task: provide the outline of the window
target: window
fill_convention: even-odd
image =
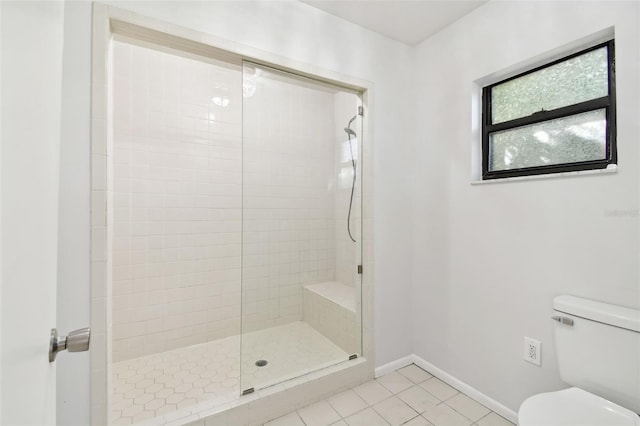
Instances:
[[[617,164],[615,140],[615,81],[614,42],[612,40],[483,88],[483,165],[483,179],[490,179],[606,168],[610,164]]]

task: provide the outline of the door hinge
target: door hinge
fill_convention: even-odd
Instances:
[[[358,106],[358,115],[363,116],[364,114],[364,110],[363,106]]]
[[[357,272],[358,274],[362,274],[363,272],[363,267],[362,265],[358,265],[357,268]]]

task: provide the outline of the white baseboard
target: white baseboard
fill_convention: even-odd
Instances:
[[[414,359],[415,355],[411,355],[404,357],[388,363],[376,368],[375,369],[374,377],[378,378],[392,372],[396,370],[414,363]]]
[[[516,424],[517,424],[517,412],[512,410],[462,381],[414,354],[409,357],[403,358],[395,362],[401,361],[405,362],[406,358],[411,358],[413,363],[432,374],[434,376],[468,396],[503,417]],[[394,363],[390,363],[379,368],[386,367]],[[378,369],[376,369],[376,377],[378,377]]]

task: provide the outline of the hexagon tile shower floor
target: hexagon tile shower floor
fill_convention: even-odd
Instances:
[[[239,358],[241,339],[238,335],[184,348],[115,363],[113,367],[113,379],[112,424],[130,424],[162,415],[175,410],[205,402],[222,404],[236,398],[241,390],[240,376],[242,367],[242,388],[262,388],[348,359],[348,354],[303,321],[279,326],[242,335],[242,365]],[[268,365],[259,367],[255,361],[268,359]]]

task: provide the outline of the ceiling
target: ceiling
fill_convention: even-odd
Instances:
[[[438,31],[486,2],[488,0],[300,0],[305,3],[385,36],[409,45],[416,45]]]

